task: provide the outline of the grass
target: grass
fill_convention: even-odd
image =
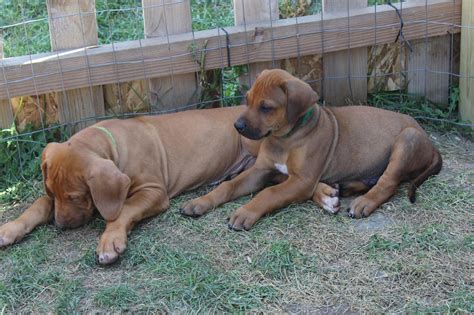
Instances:
[[[226,229],[225,221],[232,211],[251,197],[245,197],[219,208],[198,220],[181,217],[178,212],[179,205],[186,200],[205,193],[209,187],[181,195],[172,200],[170,209],[162,215],[139,224],[130,236],[128,249],[118,263],[109,267],[99,267],[94,260],[95,245],[105,225],[99,217],[85,227],[69,231],[59,231],[53,226],[40,227],[21,243],[3,250],[0,259],[0,308],[8,312],[155,312],[206,313],[252,311],[257,312],[339,312],[468,313],[474,311],[474,298],[469,280],[470,268],[474,257],[472,212],[474,208],[473,143],[453,133],[433,133],[432,137],[442,152],[446,164],[440,175],[429,179],[419,190],[417,203],[411,206],[406,197],[406,187],[366,220],[353,220],[343,215],[329,215],[309,202],[290,206],[262,220],[249,232],[237,233]],[[3,213],[2,222],[17,215],[27,204],[19,204]],[[349,205],[350,199],[343,199],[343,207]]]
[[[163,312],[196,313],[245,312],[289,312],[440,313],[474,313],[474,296],[470,278],[474,247],[473,221],[474,197],[474,148],[471,131],[452,123],[460,123],[455,116],[459,92],[453,87],[449,106],[440,106],[402,92],[373,94],[370,99],[371,104],[419,117],[443,155],[444,167],[440,175],[429,179],[419,190],[417,204],[411,205],[406,198],[406,187],[368,219],[357,221],[342,215],[330,216],[310,202],[290,206],[262,220],[249,232],[236,233],[228,230],[224,222],[231,212],[251,197],[245,197],[217,209],[199,220],[184,219],[177,213],[180,204],[207,191],[209,186],[174,198],[168,211],[162,215],[139,224],[130,236],[128,249],[118,263],[107,268],[96,265],[95,246],[105,226],[100,217],[85,226],[71,231],[60,231],[50,225],[37,229],[19,244],[0,250],[0,313]],[[16,217],[43,191],[38,157],[47,141],[62,141],[68,136],[62,128],[54,126],[53,131],[19,135],[14,128],[1,131],[0,144],[0,223]],[[8,25],[22,20],[39,19],[33,23],[5,30],[7,57],[50,50],[44,1],[4,0],[4,10],[0,11],[0,25]],[[97,0],[100,44],[143,37],[141,14],[134,0],[113,1]],[[193,0],[193,27],[197,30],[233,24],[231,1]],[[234,105],[242,91],[237,78],[246,72],[245,66],[206,74],[213,85],[207,87],[205,101],[225,96],[223,105]],[[280,10],[287,17],[302,11],[294,1],[280,1]],[[318,12],[321,2],[314,1],[302,7],[309,12]],[[343,207],[349,205],[350,199],[343,199]],[[107,11],[120,7],[123,11]]]
[[[293,274],[300,263],[307,259],[306,257],[299,252],[292,244],[285,240],[281,240],[270,243],[268,247],[262,250],[262,253],[257,256],[253,267],[260,272],[266,277],[277,279],[282,279],[287,278]]]

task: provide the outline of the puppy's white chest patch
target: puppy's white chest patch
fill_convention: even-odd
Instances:
[[[282,173],[288,175],[288,169],[286,164],[275,163],[274,165],[277,170]]]

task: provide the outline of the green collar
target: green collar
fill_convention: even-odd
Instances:
[[[100,126],[93,126],[91,127],[99,130],[106,134],[111,140],[114,147],[115,147],[116,149],[117,145],[116,141],[113,135],[109,130],[104,127]]]
[[[316,106],[311,106],[306,112],[304,115],[299,118],[293,127],[289,132],[282,136],[280,137],[284,138],[288,138],[298,130],[306,125],[310,122],[312,122],[314,126],[315,125],[317,124],[321,112],[321,108],[318,112],[318,114],[315,118],[314,114],[316,109]]]

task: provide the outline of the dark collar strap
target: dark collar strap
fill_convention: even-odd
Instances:
[[[288,138],[293,134],[299,129],[305,126],[309,123],[313,123],[313,126],[316,125],[319,119],[321,112],[321,110],[318,111],[317,116],[314,115],[316,110],[316,106],[311,106],[306,112],[304,115],[299,118],[293,127],[289,132],[282,136],[280,137],[284,138]]]

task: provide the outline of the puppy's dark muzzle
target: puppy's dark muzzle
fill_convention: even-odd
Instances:
[[[239,118],[234,124],[234,126],[239,133],[243,136],[249,139],[254,140],[258,140],[269,135],[271,133],[270,131],[263,135],[262,134],[260,130],[261,129],[255,129],[250,125],[248,125],[246,120],[242,118]]]
[[[247,138],[255,140],[259,138],[257,130],[255,130],[250,126],[248,125],[246,120],[243,118],[239,118],[234,124],[235,129],[243,136]]]
[[[55,223],[56,227],[62,230],[73,229],[81,226],[85,224],[84,223],[83,221],[67,220],[57,218],[56,220],[55,218]]]
[[[54,218],[54,222],[55,226],[62,230],[70,229],[74,229],[82,226],[86,224],[92,219],[91,215],[84,213],[79,214],[81,215],[71,216],[67,216],[55,214]]]
[[[235,129],[240,133],[244,132],[247,127],[246,121],[244,119],[240,118],[234,124]]]

